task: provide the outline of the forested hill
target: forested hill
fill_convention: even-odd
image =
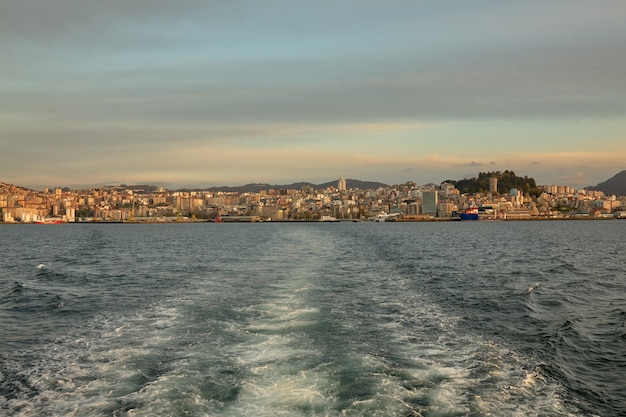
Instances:
[[[536,184],[534,179],[526,176],[522,177],[517,176],[513,171],[504,170],[504,172],[496,171],[493,172],[479,173],[478,178],[465,179],[459,180],[447,180],[446,182],[453,184],[462,193],[468,193],[472,194],[481,192],[484,193],[489,191],[489,179],[495,176],[498,180],[497,185],[498,193],[503,194],[508,193],[511,189],[516,188],[524,193],[537,196],[541,194],[542,190]]]

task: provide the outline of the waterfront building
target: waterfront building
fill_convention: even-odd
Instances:
[[[437,216],[438,193],[437,189],[432,191],[422,191],[422,214],[428,214],[433,216]]]
[[[46,192],[38,192],[0,182],[0,223],[20,222],[25,223],[51,218],[66,221],[119,221],[141,218],[158,218],[164,221],[176,221],[187,216],[203,219],[213,219],[218,214],[236,216],[257,216],[261,219],[284,220],[315,220],[326,214],[340,219],[369,218],[380,212],[389,213],[397,211],[410,216],[449,218],[456,211],[468,206],[471,201],[482,207],[499,207],[493,215],[511,214],[506,218],[587,216],[592,217],[618,217],[618,212],[626,210],[626,197],[606,195],[602,192],[555,185],[542,186],[545,192],[536,197],[517,188],[497,196],[492,193],[463,194],[450,183],[417,185],[413,182],[380,188],[347,191],[347,181],[341,176],[335,186],[320,190],[308,185],[298,189],[284,189],[242,192],[226,191],[169,191],[111,186],[85,190],[74,190],[51,188]],[[490,182],[492,192],[496,183]]]

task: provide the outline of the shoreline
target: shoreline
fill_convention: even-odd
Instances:
[[[445,222],[479,223],[494,222],[547,221],[595,221],[626,220],[626,218],[620,217],[567,217],[559,218],[538,217],[534,218],[498,219],[461,220],[454,218],[409,219],[404,220],[398,219],[391,221],[381,222],[377,222],[373,220],[357,220],[347,219],[330,222],[317,220],[260,220],[256,221],[242,220],[237,220],[217,222],[210,220],[203,219],[191,220],[134,220],[112,221],[88,221],[66,222],[51,224],[38,224],[34,222],[0,222],[0,225],[28,225],[49,226],[67,224],[85,225],[90,224],[176,224],[234,223],[237,224],[260,223],[422,223]]]

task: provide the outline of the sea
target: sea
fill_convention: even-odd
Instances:
[[[626,416],[626,220],[580,221],[503,221],[391,223],[358,222],[324,223],[217,223],[0,225],[0,415],[7,416],[610,416]]]

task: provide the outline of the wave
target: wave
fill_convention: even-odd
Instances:
[[[618,308],[601,317],[570,319],[565,320],[547,340],[547,345],[552,351],[553,359],[550,365],[545,367],[551,374],[559,378],[564,384],[591,404],[602,404],[607,413],[617,415],[623,411],[624,404],[619,399],[626,383],[626,360],[623,334],[624,330],[623,318],[625,314],[623,310]]]
[[[293,224],[224,227],[184,226],[76,228],[77,237],[19,263],[20,268],[0,264],[16,278],[0,286],[2,322],[15,327],[31,318],[30,339],[7,346],[8,337],[3,335],[0,353],[0,412],[9,416],[62,415],[100,415],[329,416],[570,415],[619,414],[623,377],[615,373],[623,369],[624,312],[619,276],[597,277],[568,255],[555,267],[553,253],[541,254],[510,238],[510,228],[534,226],[520,223],[489,223],[481,240],[506,244],[488,246],[493,260],[468,254],[466,241],[453,241],[461,225],[392,225],[384,229],[367,224],[340,224],[332,228]],[[78,252],[92,237],[99,242]],[[16,304],[37,308],[10,311]],[[471,233],[481,233],[481,224],[473,224]],[[437,230],[445,230],[446,240],[438,239]],[[48,268],[35,268],[42,259]],[[519,261],[525,256],[534,262]]]

